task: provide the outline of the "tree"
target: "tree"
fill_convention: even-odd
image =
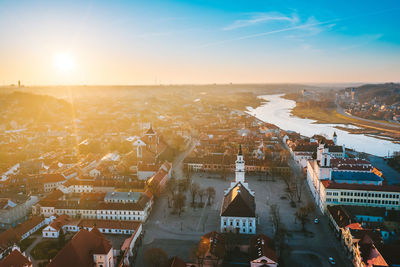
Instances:
[[[162,249],[158,248],[151,248],[153,249],[148,249],[144,254],[144,261],[147,267],[163,267],[167,264],[168,258],[168,256]]]
[[[273,228],[274,231],[276,232],[278,229],[281,223],[281,219],[279,211],[279,206],[278,206],[275,204],[274,204],[270,206],[270,218]]]
[[[206,190],[201,188],[198,190],[198,194],[200,199],[200,203],[203,207],[202,203],[203,205],[203,196],[204,196],[206,191],[204,191]]]
[[[296,197],[296,193],[295,189],[293,185],[291,185],[291,187],[287,189],[287,191],[286,195],[288,198],[292,207],[296,207],[295,198]]]
[[[302,193],[304,188],[304,180],[302,178],[298,177],[295,180],[294,186],[295,194],[297,198],[297,202],[301,202]]]
[[[310,202],[308,204],[301,207],[296,211],[295,216],[300,222],[302,226],[302,231],[306,231],[305,226],[306,224],[309,220],[309,216],[315,209],[314,203]]]
[[[168,205],[170,208],[170,196],[173,201],[175,194],[175,193],[177,189],[177,182],[175,178],[173,177],[172,177],[167,181],[166,186],[166,190],[168,193]]]
[[[277,249],[277,253],[280,254],[280,252],[284,249],[286,241],[286,237],[288,236],[288,232],[285,225],[281,222],[281,219],[279,210],[279,206],[278,206],[274,204],[270,206],[270,219],[274,229],[274,241]]]
[[[214,188],[213,187],[209,187],[206,189],[207,199],[207,205],[211,205],[212,200],[215,198],[216,192]]]
[[[198,193],[200,189],[200,185],[196,182],[194,182],[191,184],[190,191],[192,199],[191,205],[192,205],[193,208],[195,204],[195,200],[196,196]]]
[[[281,178],[284,182],[286,186],[286,191],[289,191],[293,184],[293,179],[291,175],[282,175],[280,176]]]
[[[193,170],[191,168],[187,167],[186,169],[185,167],[185,176],[188,181],[190,181],[192,176]]]
[[[179,193],[175,195],[174,200],[174,210],[178,211],[178,215],[180,216],[183,209],[185,205],[186,197],[184,193],[179,192]]]

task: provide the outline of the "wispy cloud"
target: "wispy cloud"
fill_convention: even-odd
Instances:
[[[235,41],[243,40],[248,39],[265,36],[271,35],[279,33],[298,30],[311,29],[316,26],[332,24],[341,20],[343,19],[332,19],[334,20],[330,20],[321,22],[307,23],[289,27],[278,29],[265,32],[248,35],[238,37],[234,38],[206,44],[199,46],[199,48],[213,46]]]
[[[270,12],[266,13],[254,13],[248,14],[246,19],[242,19],[236,20],[234,22],[227,26],[222,29],[225,30],[234,30],[240,28],[252,26],[264,23],[273,22],[273,21],[286,22],[293,24],[297,23],[299,20],[296,14],[294,14],[291,16],[287,16],[283,14],[276,12]]]

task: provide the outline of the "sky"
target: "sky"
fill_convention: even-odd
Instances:
[[[19,79],[24,85],[63,85],[67,84],[104,85],[167,84],[250,83],[296,83],[395,82],[400,81],[400,1],[348,0],[323,1],[319,0],[296,1],[282,0],[247,1],[237,0],[183,1],[177,0],[147,1],[26,1],[0,0],[0,85],[16,84]]]

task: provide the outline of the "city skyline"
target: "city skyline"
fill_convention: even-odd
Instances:
[[[17,2],[5,1],[0,2],[0,34],[3,40],[0,46],[0,81],[1,85],[16,84],[19,79],[26,85],[84,85],[186,84],[233,83],[331,83],[354,82],[399,82],[400,56],[400,37],[398,30],[400,22],[396,16],[400,4],[390,1],[376,2],[372,1],[354,2],[336,1],[334,6],[316,1],[301,3],[294,1],[245,2],[211,1],[193,1],[189,2],[170,0],[141,3],[125,1],[111,2],[81,2],[21,1]]]

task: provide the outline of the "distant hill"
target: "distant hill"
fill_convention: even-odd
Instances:
[[[357,98],[360,103],[368,102],[376,98],[377,101],[383,103],[387,105],[391,105],[395,103],[400,101],[400,83],[386,83],[384,84],[368,84],[357,87],[355,93]]]
[[[17,91],[9,94],[0,94],[0,106],[2,107],[0,113],[1,114],[0,123],[6,123],[12,121],[22,122],[29,121],[39,123],[63,119],[71,113],[71,105],[67,101],[50,96],[30,93]]]
[[[103,96],[108,97],[111,92],[113,96],[120,95],[118,96],[134,94],[136,96],[159,96],[164,93],[185,93],[190,92],[194,94],[204,92],[225,94],[225,92],[231,93],[240,92],[251,92],[258,95],[263,94],[270,94],[299,92],[303,89],[310,90],[322,90],[335,88],[331,86],[318,86],[302,84],[285,84],[209,84],[197,85],[193,84],[181,85],[123,85],[117,86],[107,85],[70,86],[32,86],[20,88],[19,90],[24,92],[45,94],[61,98],[70,97],[82,97]],[[15,87],[0,87],[0,91],[5,92],[15,91]]]

